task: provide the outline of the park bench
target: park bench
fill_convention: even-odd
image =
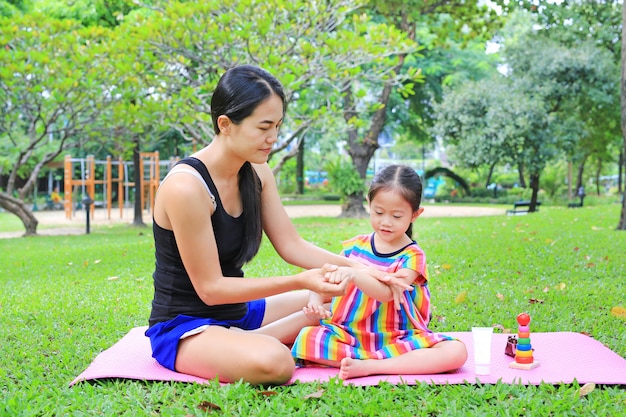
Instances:
[[[513,209],[511,210],[507,210],[507,214],[511,215],[524,214],[528,213],[528,212],[530,205],[530,201],[517,201],[513,203]],[[536,211],[538,211],[541,204],[541,202],[537,200],[536,205]]]

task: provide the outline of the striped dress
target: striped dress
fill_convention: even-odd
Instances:
[[[400,355],[413,350],[430,347],[443,340],[452,340],[451,337],[433,332],[428,329],[430,309],[430,295],[427,284],[427,272],[425,255],[421,248],[414,242],[393,253],[387,254],[378,253],[374,247],[373,234],[357,236],[343,243],[343,255],[383,271],[392,272],[407,268],[417,271],[423,278],[412,283],[413,291],[403,292],[404,302],[401,310],[395,310],[393,301],[381,302],[368,296],[353,284],[349,285],[345,295],[333,298],[331,305],[331,318],[320,320],[320,325],[306,327],[301,330],[292,347],[292,354],[297,360],[314,361],[320,359],[334,361],[339,361],[345,357],[360,359],[384,359]]]

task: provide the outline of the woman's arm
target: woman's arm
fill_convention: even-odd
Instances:
[[[254,165],[262,182],[262,224],[265,232],[278,254],[288,263],[305,268],[318,268],[327,263],[336,265],[351,266],[357,266],[354,262],[344,257],[321,248],[305,240],[300,236],[284,208],[280,199],[272,171],[267,164]]]
[[[192,176],[183,174],[171,177],[161,185],[156,197],[154,213],[155,220],[160,226],[173,231],[184,266],[198,295],[208,305],[244,302],[297,289],[308,289],[329,296],[342,294],[347,284],[339,285],[326,282],[320,270],[305,271],[296,275],[253,279],[237,279],[227,278],[222,275],[216,242],[211,220],[211,212],[208,208],[213,206],[209,195],[201,182]]]

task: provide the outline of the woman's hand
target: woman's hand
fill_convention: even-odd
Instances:
[[[327,299],[344,294],[347,286],[351,279],[346,279],[341,282],[335,283],[328,282],[325,277],[326,274],[334,272],[338,267],[334,265],[326,264],[322,269],[313,269],[304,271],[298,274],[302,281],[302,287],[319,294],[323,299]]]

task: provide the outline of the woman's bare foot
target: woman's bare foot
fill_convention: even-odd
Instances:
[[[348,357],[346,357],[341,360],[341,363],[338,375],[340,379],[347,380],[345,379],[353,378],[370,375],[367,364],[368,360],[363,360],[355,359]]]

